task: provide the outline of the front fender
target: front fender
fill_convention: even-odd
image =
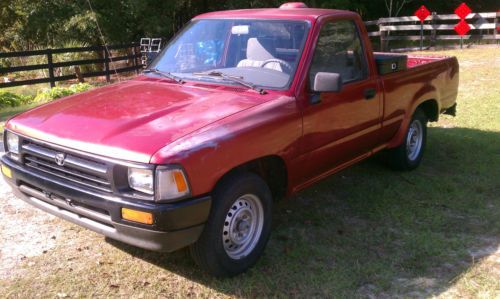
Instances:
[[[296,103],[295,98],[283,96],[221,120],[180,139],[166,146],[152,156],[151,163],[158,164],[181,164],[186,171],[192,188],[192,195],[196,196],[209,193],[223,175],[236,167],[259,158],[272,155],[276,155],[282,158],[286,163],[297,154],[299,140],[302,135],[302,126],[301,115]]]

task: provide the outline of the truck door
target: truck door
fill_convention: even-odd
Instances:
[[[376,75],[370,71],[370,67],[367,57],[366,48],[360,35],[360,31],[355,21],[350,19],[342,20],[325,20],[321,27],[308,74],[310,94],[304,110],[303,127],[304,133],[302,147],[308,174],[313,177],[326,172],[349,161],[362,157],[377,145],[380,125],[380,115],[382,90],[378,83]],[[342,89],[338,92],[323,92],[319,94],[312,91],[315,75],[319,72],[339,73],[343,82]]]

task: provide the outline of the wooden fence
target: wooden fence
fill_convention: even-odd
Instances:
[[[9,82],[0,82],[0,88],[45,83],[50,83],[50,87],[54,87],[56,82],[82,78],[105,76],[109,83],[112,74],[137,71],[143,67],[140,62],[141,52],[137,49],[138,45],[132,44],[133,45],[112,46],[108,46],[107,49],[103,46],[80,47],[76,48],[49,49],[41,50],[0,53],[0,59],[5,58],[14,58],[34,56],[46,56],[47,63],[31,65],[4,67],[0,67],[0,75],[24,71],[43,70],[48,70],[48,77]],[[55,76],[55,68],[87,65],[91,64],[100,64],[104,70],[78,74],[78,70],[73,74],[61,76]],[[77,53],[81,52],[98,52],[100,56],[105,58],[75,60],[71,61],[54,62],[54,54]],[[125,60],[132,61],[132,66],[117,68],[110,67],[110,63]],[[127,50],[127,55],[110,57],[108,50]]]
[[[111,74],[137,71],[143,67],[140,62],[141,54],[136,44],[122,46],[108,46],[108,50],[127,50],[127,55],[111,57],[105,47],[99,46],[71,48],[13,52],[0,53],[0,58],[13,58],[45,55],[47,63],[31,65],[8,67],[0,67],[0,75],[24,71],[43,70],[48,70],[48,77],[9,82],[0,82],[0,88],[45,83],[50,83],[50,87],[54,87],[56,82],[89,77],[106,76],[106,80],[110,82]],[[385,51],[389,50],[389,41],[419,41],[421,25],[419,19],[413,15],[404,17],[382,18],[378,20],[365,22],[370,36],[374,41],[378,41],[380,50]],[[425,48],[436,46],[437,41],[448,41],[458,40],[462,38],[454,32],[454,27],[460,19],[456,14],[440,15],[433,13],[424,23],[423,27]],[[465,41],[481,41],[485,40],[496,41],[500,40],[500,33],[497,29],[499,25],[500,12],[488,12],[486,13],[472,13],[466,19],[471,28],[470,34],[463,36]],[[54,68],[77,66],[90,64],[103,64],[104,71],[98,71],[60,76],[55,76]],[[53,55],[68,53],[88,52],[100,51],[105,58],[76,60],[72,61],[54,62]],[[133,65],[119,68],[110,68],[110,62],[132,60]]]
[[[420,21],[416,16],[406,16],[404,17],[382,18],[378,20],[365,22],[371,38],[375,41],[379,42],[380,51],[386,51],[390,49],[389,41],[419,41],[421,28]],[[461,20],[456,14],[439,15],[433,12],[424,22],[423,28],[425,47],[435,47],[438,41],[449,41],[460,40],[461,38],[454,30],[455,25]],[[488,12],[484,13],[472,13],[465,19],[471,28],[470,34],[463,36],[463,41],[496,41],[500,40],[500,32],[496,29],[500,24],[499,20],[500,12]]]

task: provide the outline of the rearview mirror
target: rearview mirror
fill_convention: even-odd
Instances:
[[[249,26],[247,25],[236,25],[231,28],[231,33],[234,35],[245,35],[249,34]]]
[[[341,75],[337,73],[319,72],[315,75],[313,90],[316,92],[338,92],[341,90],[342,86],[342,80]]]

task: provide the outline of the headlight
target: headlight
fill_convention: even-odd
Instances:
[[[6,133],[7,151],[15,154],[19,154],[19,137],[11,132],[10,131],[6,131]]]
[[[174,166],[158,166],[155,173],[152,169],[132,168],[128,168],[128,180],[130,188],[151,195],[155,194],[155,200],[160,201],[170,201],[184,198],[190,194],[190,190],[187,178],[182,168]]]
[[[190,194],[190,189],[188,183],[187,178],[183,170],[179,168],[174,168],[170,167],[166,168],[160,168],[160,166],[157,170],[157,193],[158,193],[156,198],[160,201],[165,201],[179,199],[184,197]]]
[[[154,194],[154,178],[152,169],[129,168],[128,171],[128,179],[129,185],[132,189],[149,194]]]

